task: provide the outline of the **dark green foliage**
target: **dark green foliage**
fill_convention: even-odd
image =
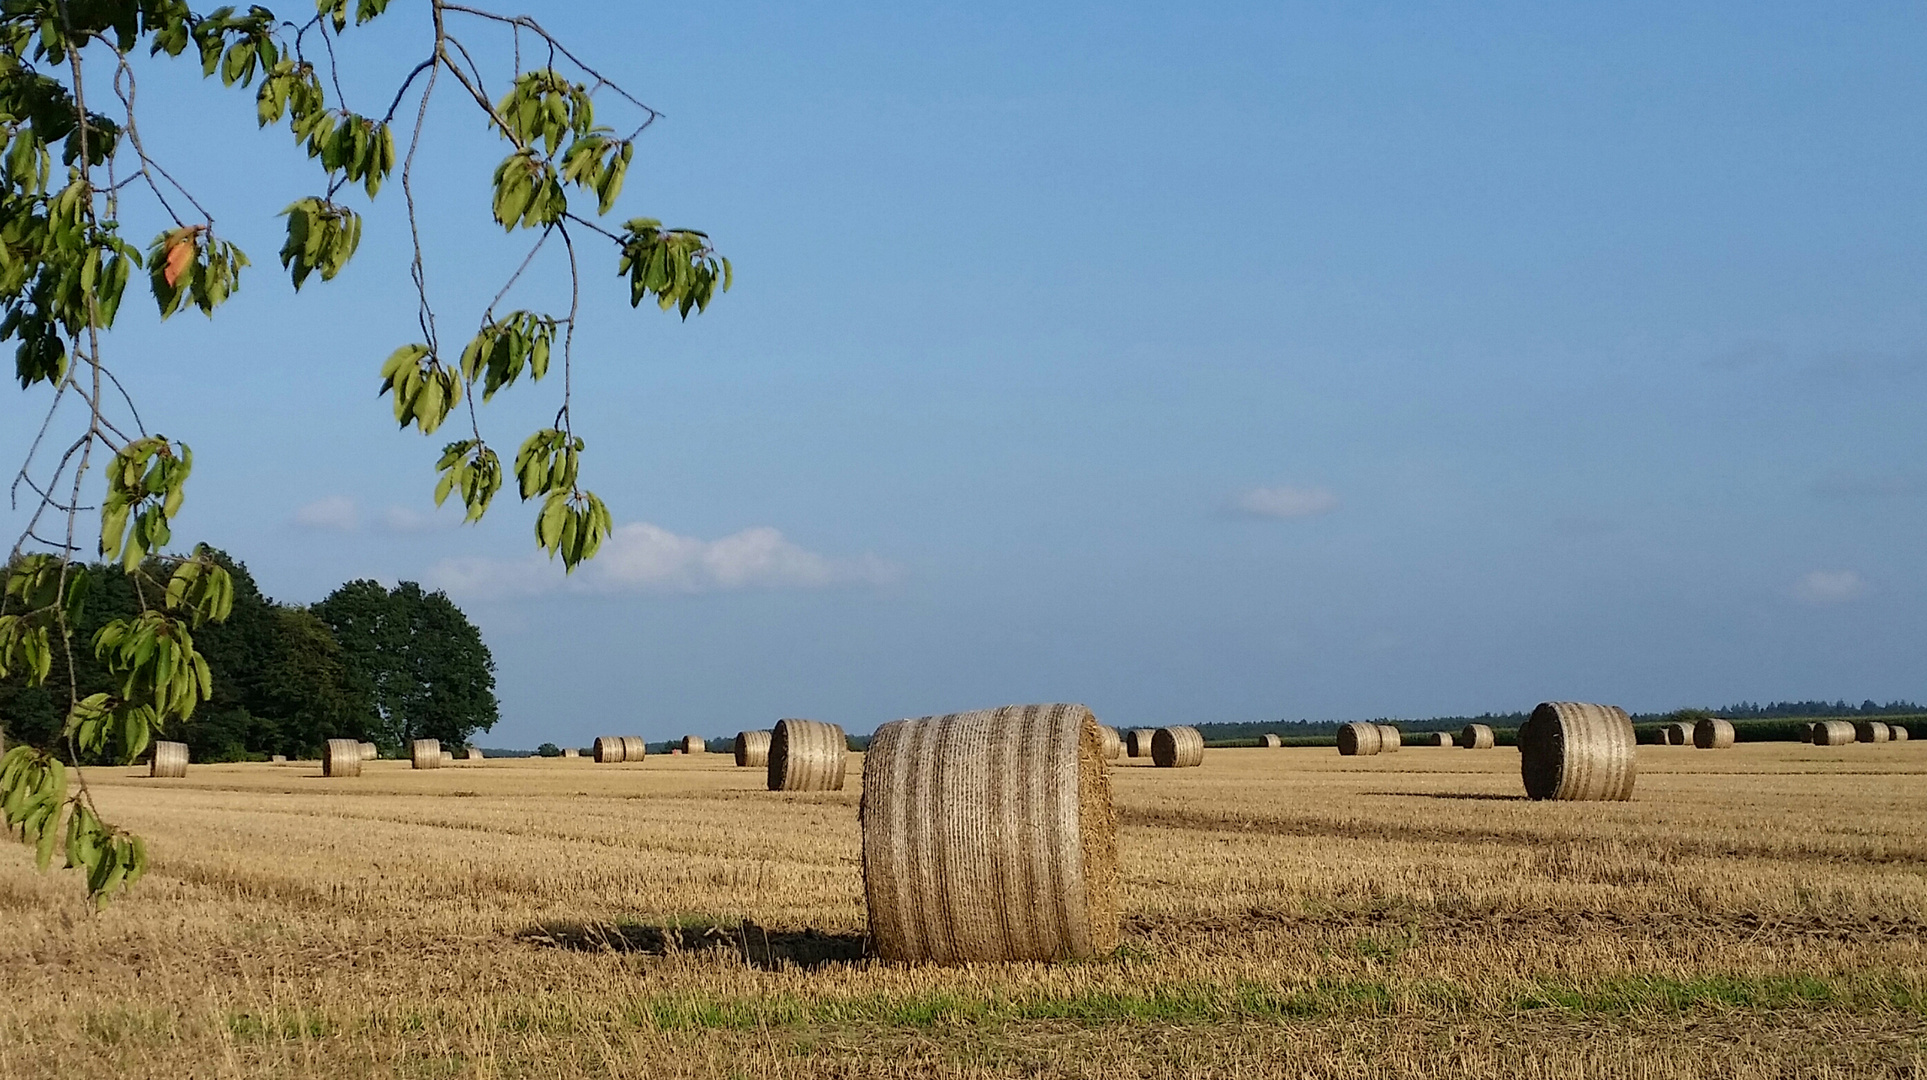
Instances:
[[[489,731],[500,716],[494,693],[493,660],[478,631],[443,592],[426,592],[415,582],[402,582],[391,592],[372,580],[344,584],[312,610],[335,633],[352,690],[373,706],[369,738],[386,751],[398,752],[417,738],[436,738],[451,750],[464,748],[475,731]]]
[[[538,747],[535,752],[537,756],[548,758],[559,757],[563,754],[562,749],[550,742],[545,742]]]

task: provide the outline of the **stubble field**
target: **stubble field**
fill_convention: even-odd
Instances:
[[[1829,748],[1757,743],[1722,752],[1641,745],[1636,800],[1623,804],[1535,804],[1522,800],[1516,751],[1421,748],[1360,760],[1321,750],[1208,750],[1202,769],[1159,770],[1127,761],[1112,771],[1124,883],[1124,943],[1115,956],[1089,964],[906,969],[865,959],[856,775],[841,794],[773,794],[724,756],[654,757],[642,764],[497,760],[420,773],[383,761],[355,780],[323,780],[314,764],[195,766],[186,780],[150,780],[124,768],[89,773],[106,816],[149,837],[155,867],[132,895],[93,917],[71,875],[37,876],[19,846],[0,847],[0,1077],[459,1076],[1431,1076],[1556,1077],[1927,1076],[1927,741]]]

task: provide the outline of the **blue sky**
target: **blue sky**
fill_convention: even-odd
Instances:
[[[375,373],[389,351],[416,337],[398,187],[374,202],[362,251],[339,280],[295,294],[275,264],[283,205],[322,186],[282,132],[256,133],[250,98],[164,67],[142,69],[145,138],[255,260],[242,292],[212,322],[132,302],[109,346],[152,428],[193,444],[198,468],[178,532],[238,554],[276,598],[309,602],[354,576],[447,587],[482,628],[497,658],[504,719],[485,745],[581,741],[604,732],[723,734],[802,714],[864,731],[895,717],[1035,700],[1083,700],[1111,723],[1445,715],[1572,698],[1650,709],[1748,699],[1921,697],[1927,617],[1923,192],[1926,16],[1917,5],[1239,5],[670,7],[582,2],[535,11],[588,59],[667,114],[642,140],[619,211],[707,229],[737,267],[737,288],[697,319],[630,310],[610,252],[590,249],[575,385],[585,476],[622,526],[601,560],[569,579],[533,552],[529,511],[506,492],[484,525],[463,528],[430,500],[440,442],[395,431]],[[433,107],[421,167],[430,281],[449,340],[460,340],[522,253],[487,220],[487,178],[503,151],[452,93]],[[422,14],[401,3],[341,42],[351,106],[378,112],[421,44]],[[483,410],[484,433],[510,450],[556,408],[555,380],[511,390]],[[16,460],[43,403],[40,392],[0,396],[0,450]],[[546,262],[520,304],[565,305],[559,263]]]

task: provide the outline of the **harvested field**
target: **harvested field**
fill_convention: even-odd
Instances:
[[[412,770],[408,761],[366,762],[361,777],[322,780],[318,765],[195,765],[185,780],[149,781],[144,767],[89,772],[104,812],[149,838],[155,866],[133,894],[95,918],[70,874],[36,875],[29,850],[0,846],[0,958],[9,974],[8,1008],[0,1010],[0,1077],[1142,1076],[1693,1077],[1927,1075],[1927,1028],[1927,744],[1742,744],[1716,755],[1640,746],[1638,791],[1625,803],[1526,802],[1516,752],[1410,747],[1396,756],[1341,757],[1326,749],[1213,749],[1200,769],[1159,769],[1139,758],[1110,770],[1118,819],[1124,940],[1113,956],[1086,964],[911,968],[866,960],[856,783],[834,792],[775,793],[725,755],[663,756],[617,770],[552,759],[492,759],[457,770]]]

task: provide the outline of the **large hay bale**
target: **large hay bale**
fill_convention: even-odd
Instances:
[[[1700,749],[1730,748],[1735,744],[1736,736],[1733,724],[1728,720],[1710,717],[1701,719],[1694,724],[1692,745]]]
[[[771,731],[763,730],[739,732],[735,738],[733,746],[735,764],[739,767],[767,767],[772,735]]]
[[[1098,722],[1081,704],[1018,706],[893,722],[877,730],[865,759],[861,816],[866,900],[870,934],[878,955],[886,961],[950,963],[1091,959],[1111,951],[1117,945],[1119,876],[1113,811]]]
[[[1492,728],[1485,724],[1469,724],[1462,729],[1459,738],[1459,744],[1470,749],[1490,749],[1496,747],[1496,737]]]
[[[1856,741],[1866,743],[1883,743],[1890,740],[1891,733],[1887,724],[1876,721],[1860,721],[1854,725],[1856,736]]]
[[[1890,737],[1891,741],[1899,742],[1906,741],[1910,738],[1910,733],[1906,727],[1896,724],[1889,724]]]
[[[1454,741],[1453,734],[1446,732],[1434,732],[1429,735],[1429,744],[1436,747],[1454,747]]]
[[[1344,756],[1370,756],[1379,753],[1382,747],[1383,734],[1379,726],[1371,723],[1354,722],[1342,725],[1337,734],[1337,744],[1339,753]]]
[[[365,741],[358,744],[358,748],[362,761],[368,761],[377,760],[379,756],[379,749],[375,743]]]
[[[1175,726],[1157,729],[1152,739],[1152,756],[1154,765],[1161,768],[1184,767],[1196,767],[1201,765],[1204,751],[1204,741],[1201,734],[1194,726]]]
[[[158,741],[153,744],[152,756],[150,762],[150,777],[161,778],[182,778],[186,776],[189,754],[187,744],[167,741]]]
[[[471,761],[481,761],[485,760],[483,752],[479,748],[469,747],[466,753],[466,760]]]
[[[593,745],[594,760],[598,763],[619,763],[624,761],[626,755],[625,740],[619,736],[602,736],[595,738]]]
[[[1375,725],[1379,728],[1381,736],[1380,753],[1391,753],[1399,751],[1402,746],[1402,734],[1396,726],[1387,724]]]
[[[647,756],[647,748],[645,738],[638,736],[623,736],[621,740],[623,748],[623,756],[622,761],[629,763],[636,763],[643,762]]]
[[[323,742],[319,759],[323,777],[354,777],[362,774],[362,767],[366,760],[361,753],[361,743],[352,739],[328,739]]]
[[[1853,743],[1856,739],[1857,733],[1852,722],[1837,720],[1816,722],[1813,738],[1814,745],[1823,746],[1835,746]]]
[[[413,742],[411,750],[412,767],[418,770],[439,768],[442,764],[442,753],[438,739],[418,739]]]
[[[326,742],[322,759],[323,774],[327,777],[338,778],[355,777],[361,774],[363,760],[362,745],[353,739],[331,739]]]
[[[1518,733],[1522,775],[1529,799],[1620,801],[1631,799],[1636,775],[1635,733],[1629,715],[1617,706],[1564,702],[1539,703]]]
[[[1282,748],[1282,740],[1280,736],[1276,734],[1267,733],[1261,737],[1261,746],[1265,748]]]
[[[784,719],[779,721],[772,733],[768,759],[767,788],[772,791],[833,791],[843,789],[848,756],[848,744],[844,733],[839,725],[803,719]]]
[[[1100,733],[1102,744],[1101,756],[1106,762],[1114,760],[1120,756],[1123,750],[1123,738],[1117,729],[1109,726],[1100,725]]]
[[[706,741],[700,737],[692,735],[685,735],[680,742],[680,748],[686,754],[697,754],[706,752]]]
[[[1130,730],[1125,736],[1125,747],[1128,758],[1147,758],[1151,755],[1152,741],[1156,730],[1139,728]]]

